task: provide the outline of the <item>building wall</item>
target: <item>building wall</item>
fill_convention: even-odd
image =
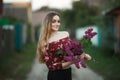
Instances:
[[[2,14],[3,8],[3,0],[0,0],[0,16]]]
[[[116,38],[120,40],[120,13],[116,19],[115,24],[115,26],[117,30],[116,34]]]
[[[80,0],[82,1],[89,5],[98,6],[100,6],[104,4],[105,2],[105,0]]]
[[[33,26],[37,26],[37,25],[41,24],[42,20],[46,14],[48,12],[44,11],[36,11],[38,12],[33,12],[32,15],[32,24]]]
[[[7,6],[2,9],[4,9],[3,14],[3,16],[11,16],[17,18],[26,22],[28,21],[27,14],[27,9],[25,7],[19,8],[17,7]]]
[[[119,53],[120,55],[120,14],[116,17],[115,23],[115,27],[116,33],[115,31],[116,35],[115,33],[116,40],[114,45],[114,49],[116,54]]]

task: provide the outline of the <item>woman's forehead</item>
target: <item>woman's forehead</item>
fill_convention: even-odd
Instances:
[[[57,15],[53,16],[53,19],[59,19],[61,18]]]

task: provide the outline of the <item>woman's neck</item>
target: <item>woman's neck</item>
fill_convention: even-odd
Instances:
[[[59,31],[55,31],[51,33],[51,36],[55,36],[58,32]]]

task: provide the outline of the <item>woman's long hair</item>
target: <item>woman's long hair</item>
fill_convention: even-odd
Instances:
[[[46,49],[48,46],[48,41],[51,36],[52,32],[51,28],[52,22],[53,17],[56,15],[58,15],[60,17],[59,13],[55,12],[56,11],[52,11],[48,13],[43,20],[42,24],[41,31],[38,43],[37,50],[37,54],[39,61],[39,62],[44,63],[44,54],[46,50]]]

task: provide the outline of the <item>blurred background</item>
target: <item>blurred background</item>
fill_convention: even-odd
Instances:
[[[91,70],[98,74],[102,76],[104,80],[120,80],[120,27],[120,0],[0,0],[0,80],[26,80],[29,73],[31,71],[35,56],[36,56],[36,51],[37,43],[39,36],[41,24],[41,21],[48,11],[57,11],[61,13],[61,30],[67,30],[70,34],[71,39],[75,38],[80,39],[83,35],[85,30],[88,28],[92,27],[98,34],[92,39],[93,45],[88,49],[86,53],[90,54],[93,58],[95,58],[96,62],[92,62],[86,61]]]

